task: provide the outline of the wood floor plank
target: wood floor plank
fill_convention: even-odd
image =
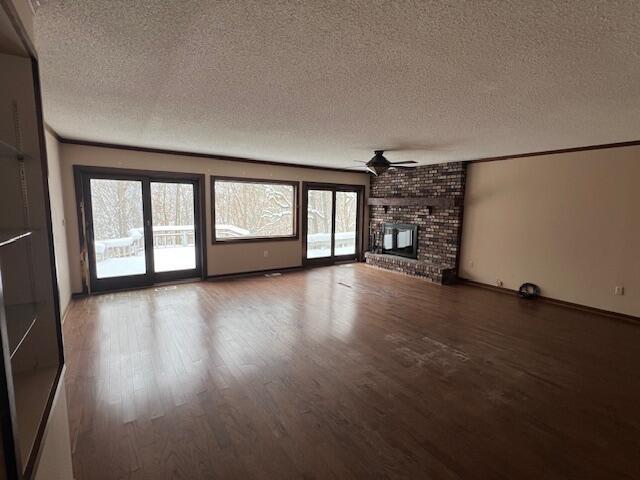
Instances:
[[[64,325],[70,429],[76,480],[113,479],[431,478],[438,479],[640,478],[640,325],[540,302],[532,302],[466,285],[444,287],[359,264],[288,273],[278,277],[256,277],[179,285],[174,289],[150,289],[101,295],[73,301]]]

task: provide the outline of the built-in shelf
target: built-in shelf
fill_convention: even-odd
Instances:
[[[5,159],[15,159],[26,158],[26,155],[21,150],[14,146],[4,141],[0,140],[0,158]]]
[[[25,238],[32,234],[32,230],[6,230],[0,229],[0,247],[11,244],[17,241]]]
[[[17,414],[18,430],[18,436],[23,464],[27,462],[30,456],[38,430],[42,421],[50,394],[57,374],[58,366],[53,367],[44,367],[24,372],[15,373],[13,378]]]
[[[14,355],[28,335],[36,321],[38,313],[38,303],[23,303],[25,304],[5,305],[6,321],[7,331],[10,353],[10,358]]]
[[[3,361],[2,378],[3,387],[0,397],[0,443],[4,447],[0,452],[0,479],[54,478],[54,474],[41,467],[42,453],[56,450],[57,437],[46,434],[59,377],[63,371],[60,316],[54,264],[52,238],[44,234],[51,230],[45,147],[42,141],[44,134],[39,93],[37,60],[19,55],[0,55],[0,77],[16,80],[2,83],[0,90],[0,122],[2,126],[0,138],[0,167],[4,189],[0,187],[0,205],[3,211],[0,220],[0,346]],[[0,37],[16,34],[21,28],[18,17],[10,19],[0,6]],[[55,452],[56,459],[66,463],[68,459],[59,458],[63,449]]]
[[[462,206],[463,200],[461,197],[370,197],[368,200],[368,206],[422,206],[427,207],[450,208]]]

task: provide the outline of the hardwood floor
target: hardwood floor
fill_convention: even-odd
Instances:
[[[295,272],[272,278],[256,277],[102,295],[73,302],[64,327],[68,367],[67,380],[75,479],[175,479],[396,478],[471,479],[640,478],[640,325],[463,285],[444,287],[359,264]]]

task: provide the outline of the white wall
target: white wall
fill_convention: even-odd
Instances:
[[[210,175],[230,176],[254,178],[348,184],[370,186],[367,173],[334,171],[218,160],[207,158],[133,151],[68,144],[61,144],[62,185],[63,189],[71,284],[73,292],[82,292],[82,279],[73,165],[96,166],[206,174],[206,206],[208,274],[215,275],[300,266],[302,259],[302,239],[285,241],[226,244],[211,245]],[[365,226],[368,221],[365,208]],[[366,228],[364,236],[366,242]]]
[[[63,370],[54,398],[42,443],[40,458],[34,476],[34,480],[73,480],[73,470],[69,428],[68,411],[65,386],[65,374]]]
[[[34,16],[33,11],[29,3],[29,0],[11,0],[27,35],[33,44],[34,38]]]
[[[66,226],[61,172],[60,153],[60,146],[56,138],[47,131],[45,131],[48,165],[48,177],[54,245],[55,253],[56,267],[60,300],[61,317],[63,317],[71,298],[71,284],[69,270],[69,263]]]
[[[544,296],[588,306],[640,317],[640,146],[620,148],[595,150],[472,164],[468,168],[460,270],[463,278],[494,285],[499,278],[507,288],[516,289],[525,281],[540,285]],[[615,286],[625,286],[624,296],[614,296]]]

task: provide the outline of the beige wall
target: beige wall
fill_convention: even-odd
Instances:
[[[283,166],[275,166],[174,155],[131,151],[66,144],[61,144],[62,183],[64,194],[64,204],[67,227],[68,254],[71,266],[70,271],[72,292],[82,291],[79,240],[73,174],[73,165],[98,166],[195,173],[200,174],[301,181],[325,182],[364,185],[368,190],[369,179],[367,174],[318,170]],[[268,269],[301,266],[302,250],[302,240],[232,244],[211,246],[209,178],[207,176],[206,187],[207,240],[208,274],[215,275]]]
[[[63,317],[71,298],[71,284],[69,270],[69,264],[65,216],[63,197],[59,144],[55,137],[45,130],[48,165],[48,176],[53,235],[54,239],[55,256],[60,302],[61,317]]]
[[[500,279],[507,288],[516,289],[524,282],[532,282],[541,286],[543,296],[640,317],[640,147],[624,147],[473,164],[469,166],[466,195],[461,260],[461,277],[493,285]],[[615,286],[625,286],[624,296],[614,296]]]

